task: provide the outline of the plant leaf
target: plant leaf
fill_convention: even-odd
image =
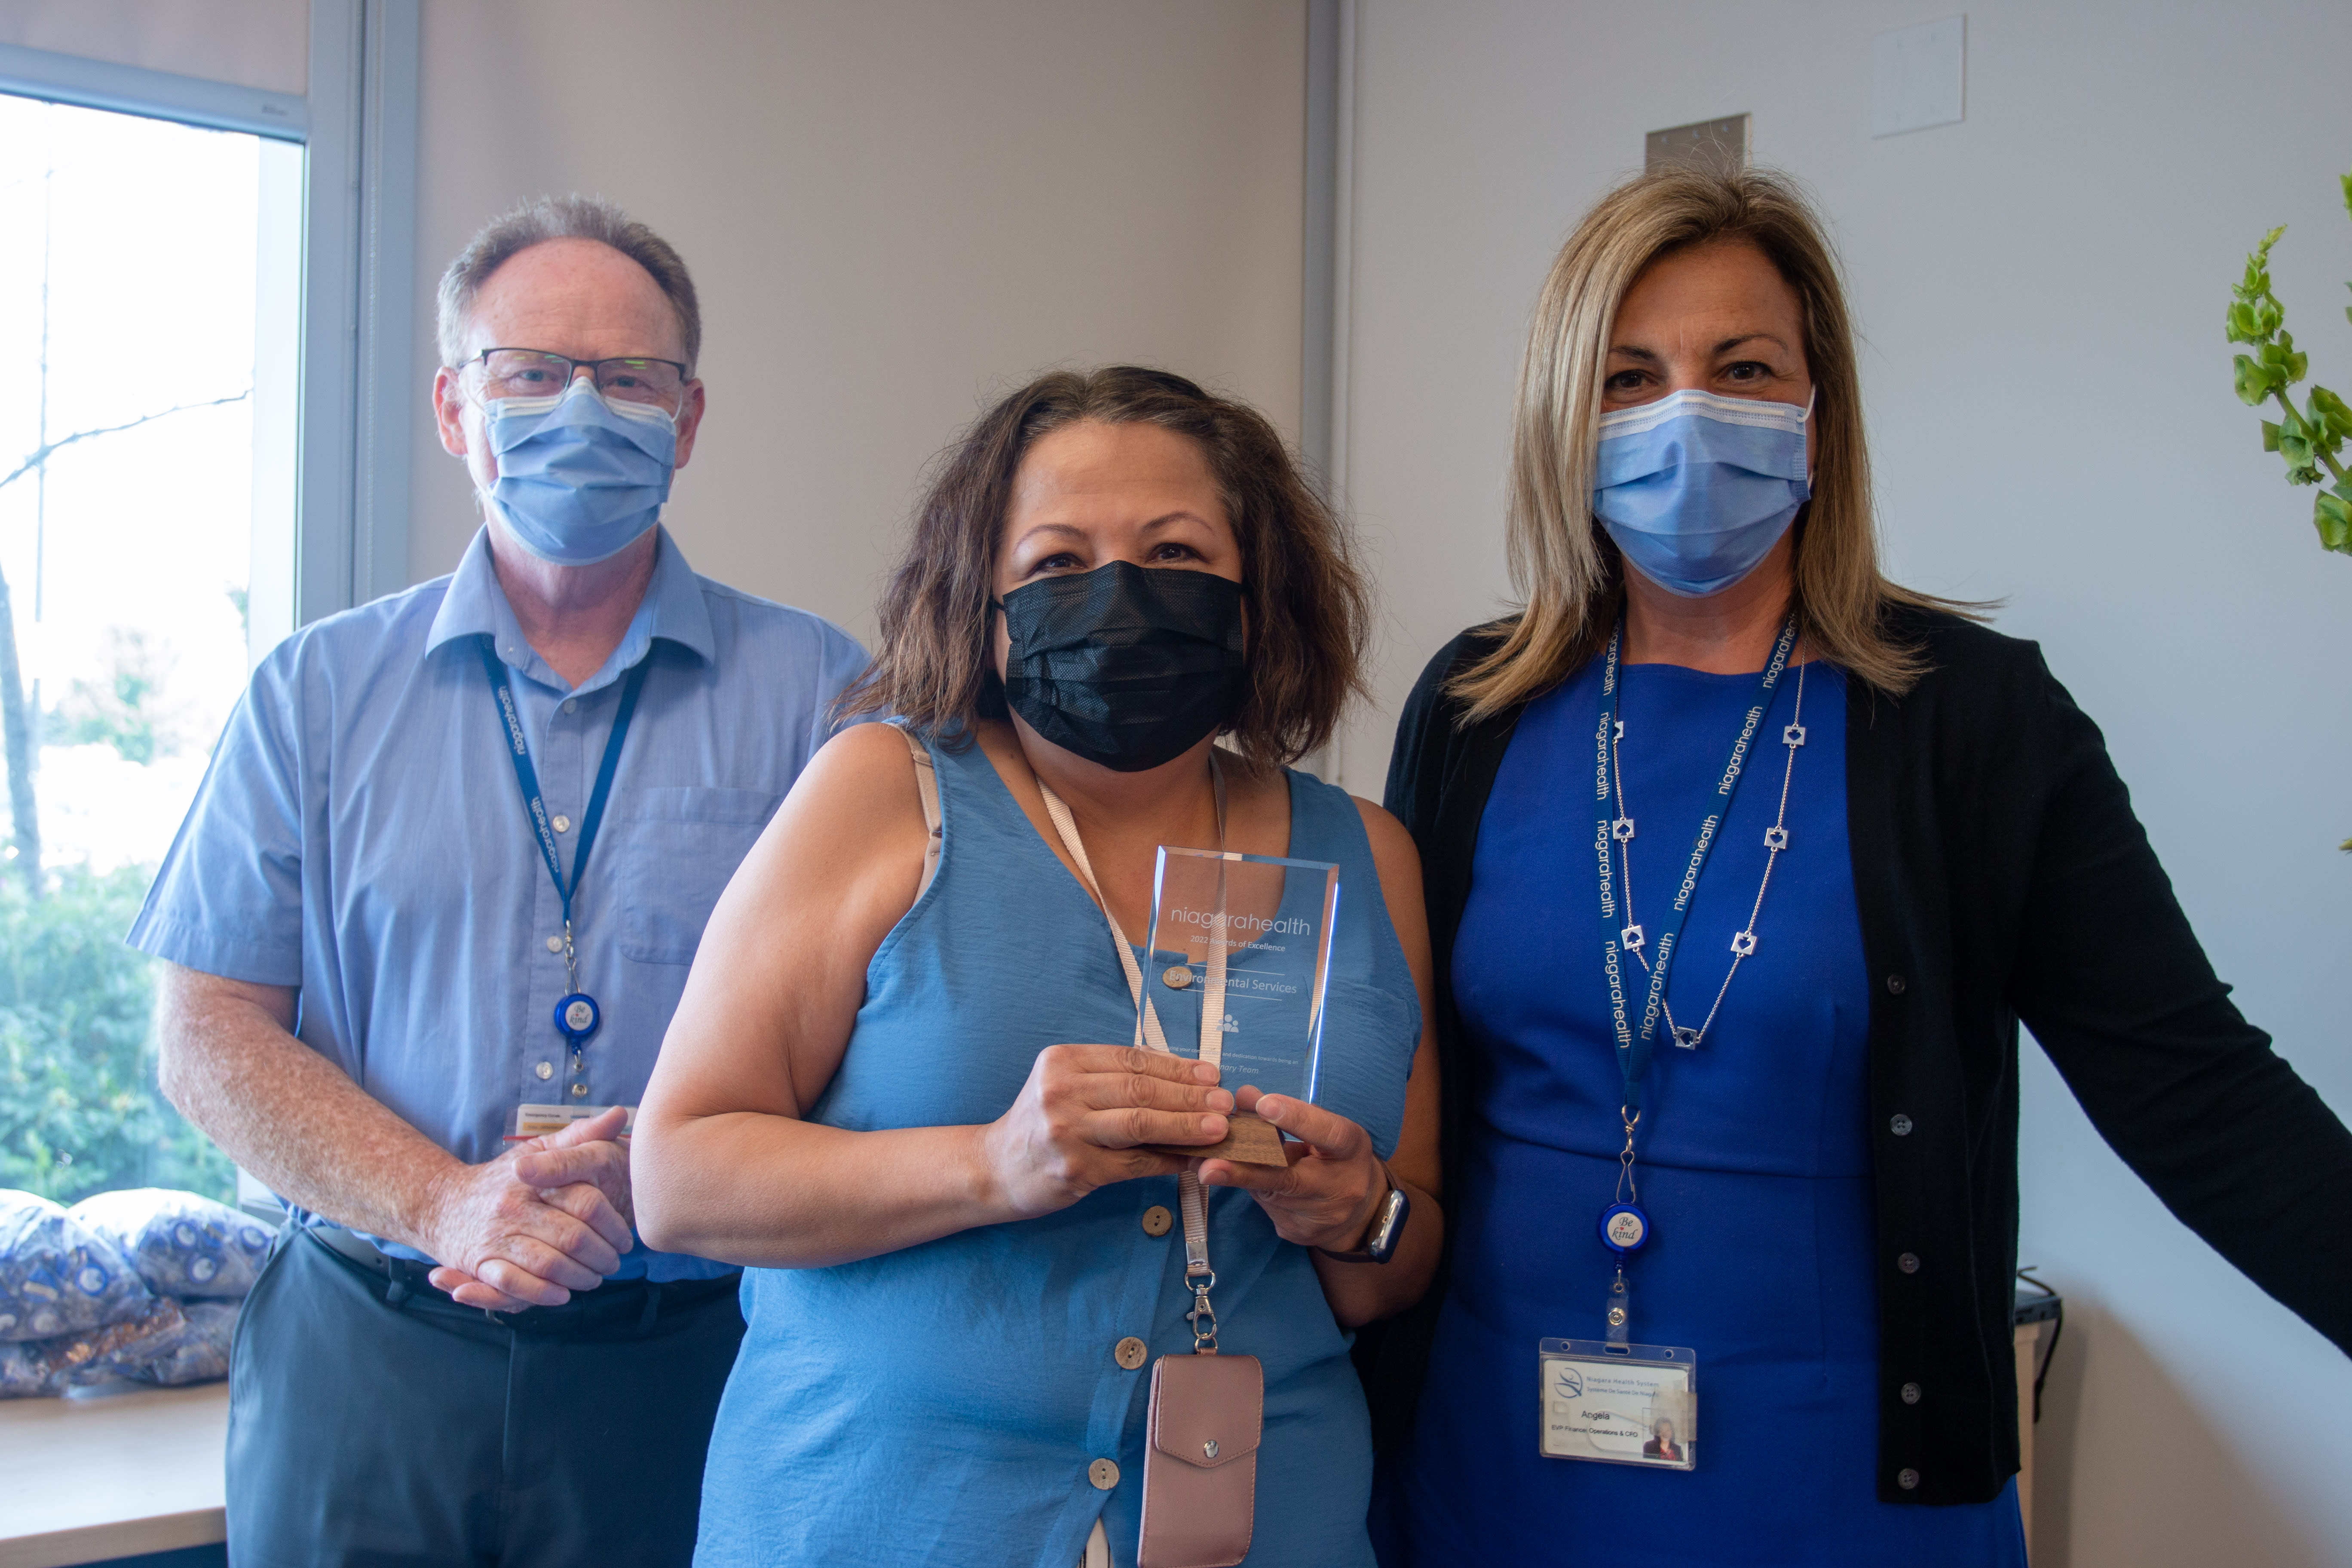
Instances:
[[[2277,384],[2270,371],[2247,354],[2233,355],[2237,395],[2248,406],[2259,406],[2269,398]]]
[[[2325,550],[2352,554],[2352,503],[2335,494],[2323,491],[2315,498],[2314,521]]]
[[[2308,422],[2319,428],[2320,444],[2332,453],[2348,437],[2352,437],[2352,410],[2339,395],[2324,387],[2315,385],[2310,390]]]

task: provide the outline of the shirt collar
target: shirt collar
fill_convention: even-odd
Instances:
[[[598,671],[575,690],[583,695],[614,681],[646,656],[655,637],[676,643],[708,663],[715,658],[715,636],[700,583],[664,527],[657,529],[656,561],[647,591],[617,647]],[[428,655],[451,640],[490,635],[504,662],[522,675],[560,690],[572,690],[528,645],[510,605],[498,582],[486,524],[476,533],[449,584],[427,638]]]

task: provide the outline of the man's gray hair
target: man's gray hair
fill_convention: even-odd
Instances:
[[[467,335],[473,308],[481,289],[500,266],[525,248],[551,239],[572,238],[601,242],[640,265],[661,289],[677,316],[689,378],[698,359],[701,331],[698,298],[688,270],[674,247],[646,226],[604,200],[575,195],[559,199],[541,196],[497,217],[481,228],[446,269],[439,283],[437,333],[443,365],[456,369],[467,356]]]

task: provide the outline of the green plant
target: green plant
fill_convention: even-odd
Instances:
[[[2284,307],[2273,292],[2268,266],[2271,250],[2284,232],[2284,226],[2272,229],[2250,256],[2227,315],[2227,340],[2255,351],[2233,356],[2237,395],[2252,408],[2275,399],[2284,417],[2262,423],[2264,449],[2282,454],[2290,485],[2319,485],[2332,474],[2334,484],[2315,497],[2314,521],[2324,549],[2352,555],[2352,482],[2337,456],[2352,435],[2352,408],[2336,394],[2314,384],[2301,410],[2287,390],[2305,379],[2309,363],[2284,325]],[[2341,177],[2347,213],[2352,215],[2352,173]]]
[[[168,669],[167,661],[150,645],[143,631],[118,626],[110,629],[110,669],[103,683],[74,679],[68,697],[45,716],[46,739],[52,743],[109,745],[125,761],[143,766],[178,752],[178,738],[167,721],[158,719],[153,700],[163,687]]]
[[[143,898],[152,870],[131,866],[103,876],[75,866],[53,871],[46,896],[34,898],[14,880],[0,880],[0,1186],[29,1190],[68,1203],[110,1188],[147,1185],[176,1187],[234,1202],[234,1166],[157,1092],[151,1025],[153,963],[121,940]]]

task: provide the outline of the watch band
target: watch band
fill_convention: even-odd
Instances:
[[[1383,1174],[1388,1184],[1388,1193],[1375,1209],[1362,1246],[1348,1252],[1320,1247],[1315,1249],[1336,1261],[1386,1264],[1393,1255],[1410,1213],[1410,1200],[1391,1172],[1383,1165]]]

